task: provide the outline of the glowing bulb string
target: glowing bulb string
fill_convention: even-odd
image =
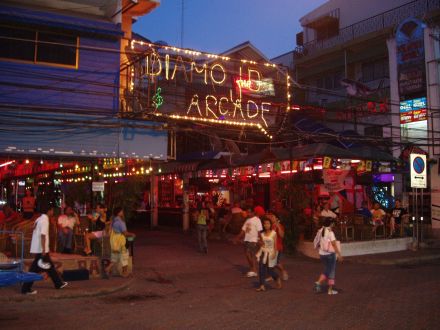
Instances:
[[[172,51],[179,54],[183,54],[190,55],[198,57],[203,56],[207,57],[209,59],[218,59],[224,61],[236,60],[230,57],[221,55],[204,52],[196,51],[191,49],[181,48],[173,46],[168,46],[151,43],[133,39],[131,42],[131,49],[134,49],[136,44],[143,46],[147,46],[151,48],[159,48],[164,49],[168,51]],[[278,67],[277,64],[268,62],[258,62],[246,59],[239,59],[240,62],[245,63],[256,65],[263,65],[267,67]]]

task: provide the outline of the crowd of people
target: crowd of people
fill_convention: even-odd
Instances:
[[[385,211],[378,202],[370,203],[367,201],[362,201],[361,207],[356,210],[355,215],[362,216],[365,224],[370,224],[372,233],[374,234],[379,226],[389,226],[389,238],[393,238],[397,234],[396,229],[400,228],[404,223],[408,214],[407,210],[402,207],[401,199],[395,199],[394,205],[390,210]],[[317,202],[313,212],[313,223],[315,228],[319,228],[322,224],[323,219],[327,218],[331,218],[336,221],[341,219],[342,200],[338,194],[333,194],[326,198],[322,198]],[[337,202],[333,202],[336,198]],[[372,207],[367,207],[370,205],[372,204]]]

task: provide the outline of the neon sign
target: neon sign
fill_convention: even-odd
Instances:
[[[286,74],[271,64],[244,60],[238,61],[225,56],[221,56],[180,49],[149,44],[143,52],[141,59],[130,67],[129,75],[131,80],[128,85],[132,94],[126,103],[128,107],[135,102],[143,113],[170,118],[251,127],[258,129],[270,137],[269,130],[275,129],[280,122],[279,117],[284,115],[289,108],[288,103],[290,96],[288,92],[288,80]]]

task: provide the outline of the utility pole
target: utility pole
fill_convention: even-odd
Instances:
[[[181,38],[180,47],[183,48],[184,31],[184,0],[181,0]]]

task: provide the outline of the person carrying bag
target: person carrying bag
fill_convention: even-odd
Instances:
[[[322,261],[325,270],[320,275],[318,279],[315,283],[315,292],[322,292],[322,286],[326,280],[328,283],[328,294],[333,295],[338,294],[338,291],[333,288],[335,281],[336,260],[343,261],[343,258],[341,254],[340,243],[339,244],[332,229],[334,223],[332,218],[326,218],[324,221],[323,226],[317,233],[314,240],[314,246],[319,249],[320,260]]]

